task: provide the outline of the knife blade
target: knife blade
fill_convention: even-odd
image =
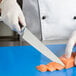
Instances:
[[[39,40],[26,28],[25,27],[24,33],[22,38],[27,42],[30,44],[41,53],[51,60],[60,64],[64,66],[63,62],[50,50]]]

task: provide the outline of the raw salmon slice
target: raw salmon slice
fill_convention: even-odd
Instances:
[[[52,63],[48,63],[47,66],[47,71],[51,71],[51,72],[56,70],[56,68],[52,65],[50,64]]]
[[[41,65],[36,67],[37,69],[38,70],[42,72],[46,72],[47,70],[47,66],[43,64]]]
[[[55,62],[51,62],[46,65],[53,66],[54,69],[56,70],[60,70],[65,69],[63,68],[65,67],[60,64]]]

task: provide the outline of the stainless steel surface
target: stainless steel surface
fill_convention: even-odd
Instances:
[[[13,35],[13,31],[11,31],[9,27],[2,22],[0,22],[0,36],[12,36]]]
[[[15,32],[13,31],[6,25],[2,22],[0,22],[0,41],[4,41],[7,40],[5,41],[11,40],[15,40],[15,41],[19,39],[19,35]]]
[[[54,45],[59,44],[67,44],[68,40],[68,39],[64,40],[49,40],[41,41],[46,45],[50,45],[53,44],[51,45],[56,44]]]
[[[0,41],[0,47],[4,47],[13,46],[25,46],[29,45],[27,42],[23,41],[24,42],[16,41]]]
[[[44,55],[51,60],[58,63],[62,64],[64,66],[63,62],[52,52],[50,51],[52,50],[50,50],[39,40],[26,28],[25,27],[24,36],[23,34],[23,39],[33,46],[35,48]]]

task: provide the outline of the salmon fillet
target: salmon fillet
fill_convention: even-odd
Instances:
[[[64,66],[63,66],[60,64],[55,62],[51,62],[46,65],[41,65],[36,67],[37,69],[38,70],[42,72],[48,71],[52,71],[50,72],[57,70],[61,70],[65,68],[66,69],[70,68],[75,66],[75,60],[76,52],[73,52],[71,57],[70,58],[66,58],[65,55],[64,55],[58,58],[66,65]]]

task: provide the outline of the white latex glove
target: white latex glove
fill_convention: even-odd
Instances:
[[[72,34],[72,35],[69,40],[66,48],[65,53],[66,58],[70,58],[72,51],[73,48],[76,43],[76,32],[75,30]]]
[[[24,16],[22,11],[20,7],[16,1],[17,0],[2,0],[2,2],[0,4],[1,11],[1,15],[0,20],[1,20],[13,30],[19,33],[20,35],[21,33],[21,32],[25,27],[26,25]],[[19,23],[20,22],[23,26],[21,29]]]

